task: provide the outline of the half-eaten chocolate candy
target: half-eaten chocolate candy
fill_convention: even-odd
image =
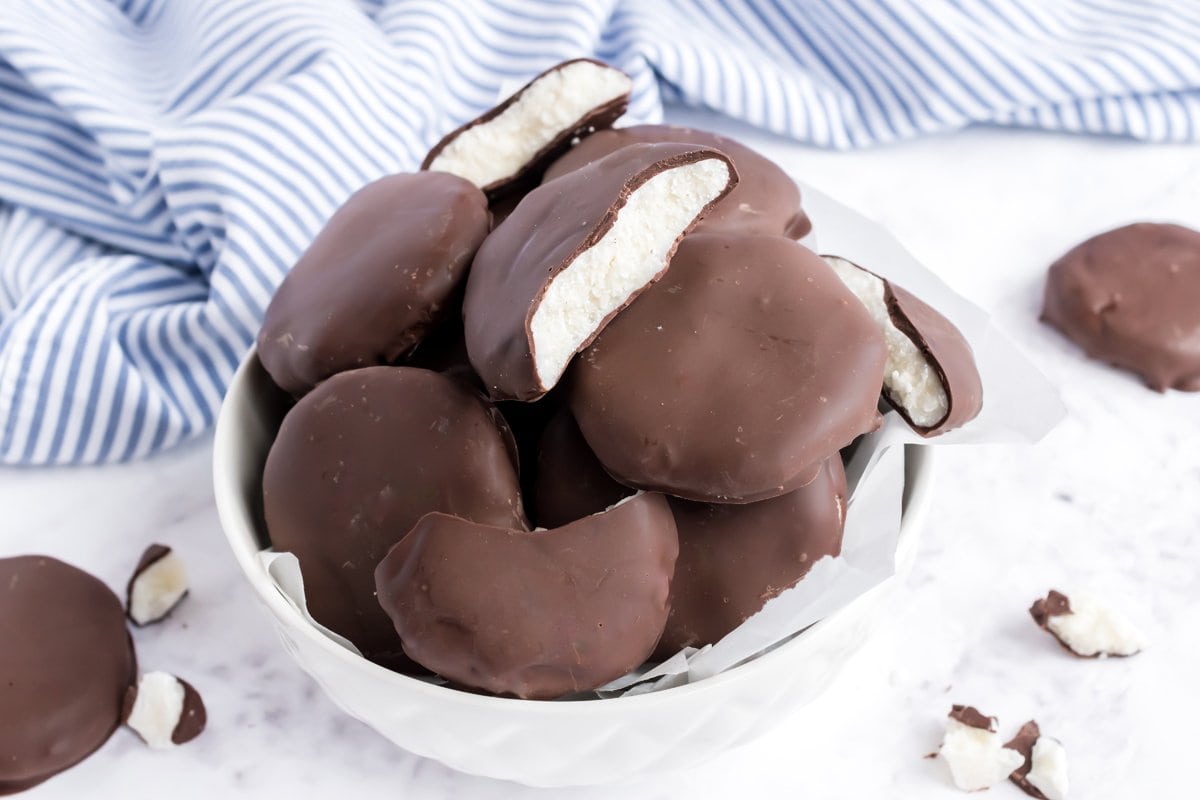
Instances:
[[[188,590],[188,579],[182,559],[169,547],[159,544],[152,544],[144,551],[127,585],[126,608],[129,619],[140,627],[161,621],[182,601]]]
[[[390,175],[361,188],[336,211],[280,285],[268,307],[258,339],[258,358],[279,387],[299,397],[333,374],[350,369],[394,363],[414,346],[451,309],[472,256],[489,231],[490,217],[485,196],[469,182],[444,172]]]
[[[498,196],[517,187],[527,179],[536,180],[542,168],[570,146],[572,140],[593,130],[610,126],[626,110],[633,82],[624,72],[592,59],[577,59],[561,63],[542,73],[496,107],[451,132],[435,145],[422,163],[421,169],[455,174],[470,181],[491,196]]]
[[[982,384],[971,347],[958,329],[940,313],[904,289],[841,257],[826,255],[825,259],[851,291],[862,301],[883,334],[889,348],[884,373],[883,396],[919,434],[929,437],[959,427],[975,418],[982,408]]]
[[[200,695],[190,683],[166,672],[156,671],[141,675],[136,685],[129,688],[125,700],[123,715],[123,723],[136,733],[152,749],[168,749],[195,739],[206,727],[206,710]]]
[[[816,479],[801,488],[775,498],[740,505],[698,503],[671,498],[681,548],[671,588],[671,611],[655,657],[664,661],[686,646],[699,647],[717,642],[763,608],[765,603],[802,580],[819,558],[840,554],[847,495],[845,473],[839,456],[826,459]]]
[[[699,218],[737,183],[737,176],[727,156],[714,150],[670,143],[631,146],[533,190],[484,242],[474,260],[468,279],[464,304],[466,343],[471,362],[494,399],[535,400],[555,385],[574,355],[589,344],[608,322],[665,273],[679,241]]]
[[[295,553],[303,576],[307,607],[315,620],[350,640],[368,659],[403,672],[416,668],[404,655],[391,623],[375,599],[374,569],[387,553],[427,512],[442,511],[481,523],[514,528],[525,527],[512,437],[496,410],[476,391],[452,378],[425,370],[401,367],[371,367],[337,374],[306,395],[286,416],[267,458],[263,478],[264,511],[269,536],[274,549]]]
[[[407,653],[418,663],[458,684],[495,694],[530,699],[550,699],[599,687],[641,665],[653,651],[666,622],[670,582],[679,548],[675,526],[666,498],[656,494],[639,494],[605,511],[552,530],[524,531],[475,523],[445,514],[427,514],[389,553],[374,573],[379,602],[392,620]]]
[[[639,125],[599,131],[581,140],[547,168],[543,180],[548,181],[600,159],[623,147],[640,143],[679,142],[716,149],[729,156],[739,176],[739,183],[707,213],[695,228],[695,232],[741,235],[783,235],[797,240],[811,231],[813,224],[802,209],[800,190],[790,176],[773,161],[735,140],[712,132],[674,125]]]
[[[1037,600],[1030,609],[1030,614],[1038,625],[1052,635],[1069,652],[1083,658],[1125,657],[1137,654],[1144,647],[1141,633],[1127,618],[1086,594],[1077,594],[1070,598],[1058,591],[1052,589],[1045,598]]]
[[[743,503],[779,496],[812,480],[825,460],[878,424],[877,408],[886,349],[883,338],[865,309],[817,255],[784,237],[743,237],[691,234],[680,243],[667,274],[612,321],[572,365],[568,387],[569,404],[584,437],[608,473],[622,484],[702,502]]]

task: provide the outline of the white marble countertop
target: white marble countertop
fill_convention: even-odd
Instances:
[[[959,798],[941,761],[922,758],[939,744],[943,718],[952,702],[971,703],[1000,718],[1005,732],[1032,717],[1068,747],[1074,798],[1193,797],[1191,767],[1200,699],[1200,395],[1154,394],[1131,377],[1090,361],[1037,321],[1044,267],[1068,247],[1094,233],[1135,219],[1174,220],[1200,228],[1200,150],[982,129],[863,153],[826,153],[738,130],[737,134],[810,183],[882,222],[956,289],[987,309],[1061,389],[1070,417],[1039,446],[943,449],[933,508],[914,570],[900,594],[894,626],[872,643],[826,696],[767,737],[695,769],[616,789],[537,791],[467,776],[401,751],[339,711],[287,656],[239,573],[218,529],[209,476],[210,437],[148,462],[106,469],[0,470],[0,555],[45,552],[86,568],[119,588],[145,544],[159,540],[179,550],[192,573],[193,592],[168,623],[136,633],[140,664],[177,673],[197,685],[208,705],[209,729],[199,740],[170,752],[151,752],[127,731],[119,731],[96,756],[24,795],[30,798],[392,797],[581,798],[704,797]],[[1051,586],[1088,589],[1107,596],[1144,627],[1151,644],[1143,654],[1128,660],[1075,661],[1033,626],[1025,609]],[[988,796],[1017,800],[1025,796],[1005,782]],[[703,115],[676,117],[702,126],[729,128]]]

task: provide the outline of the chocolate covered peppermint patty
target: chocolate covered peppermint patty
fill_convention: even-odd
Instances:
[[[429,514],[389,552],[375,572],[379,602],[394,622],[406,652],[417,662],[456,683],[492,693],[530,699],[549,699],[596,688],[644,663],[661,635],[668,611],[669,586],[678,549],[674,522],[665,497],[642,493],[609,510],[551,530],[526,531],[486,525],[443,514]]]
[[[275,549],[296,554],[303,574],[308,610],[317,621],[350,640],[368,658],[391,668],[410,669],[393,628],[374,596],[374,568],[386,554],[428,511],[443,511],[485,524],[524,529],[513,442],[497,412],[476,392],[449,377],[414,368],[374,367],[337,374],[304,397],[286,416],[268,456],[263,477],[264,507],[268,533]]]
[[[632,87],[631,78],[620,70],[591,59],[577,59],[561,63],[542,73],[494,108],[451,132],[434,146],[423,162],[421,169],[451,173],[466,178],[494,198],[514,190],[529,180],[536,180],[543,167],[570,145],[572,140],[595,129],[609,126],[625,112]]]
[[[23,791],[78,763],[102,745],[120,723],[124,694],[136,679],[136,661],[121,601],[104,583],[84,571],[47,556],[31,555],[0,559],[0,795]]]
[[[670,502],[681,544],[671,591],[671,611],[655,658],[667,659],[686,646],[700,647],[718,642],[775,597],[803,579],[819,558],[840,554],[847,496],[846,478],[840,458],[835,455],[825,461],[816,479],[801,488],[772,499],[740,505],[698,503],[672,498]]]
[[[466,180],[443,173],[389,175],[360,189],[331,217],[279,287],[267,309],[258,341],[258,357],[277,385],[298,397],[332,374],[349,369],[392,363],[411,350],[451,306],[474,253],[489,231],[490,219],[485,196]]]
[[[664,273],[679,240],[711,205],[738,181],[726,155],[685,144],[634,145],[533,190],[485,241],[471,267],[464,304],[466,343],[471,362],[493,399],[535,400],[555,385],[571,360],[616,314]]]
[[[784,237],[733,237],[693,234],[681,243],[666,276],[615,319],[575,361],[570,374],[568,402],[586,440],[609,474],[623,484],[703,502],[748,502],[779,496],[812,480],[824,460],[878,424],[877,405],[886,350],[883,338],[864,307],[819,257]]]
[[[640,125],[600,131],[583,139],[548,167],[543,180],[549,181],[595,161],[625,146],[640,143],[680,142],[717,149],[729,156],[739,176],[739,183],[707,213],[695,228],[695,232],[724,233],[735,235],[781,235],[801,239],[813,226],[802,208],[800,191],[791,177],[772,161],[750,148],[726,136],[686,127],[666,125]]]
[[[1200,392],[1200,231],[1173,224],[1137,223],[1103,233],[1078,245],[1051,265],[1046,283],[1042,318],[1084,349],[1089,356],[1139,374],[1147,385],[1161,392],[1169,388]]]
[[[904,289],[841,257],[826,255],[825,259],[846,285],[863,303],[880,329],[888,346],[888,355],[884,370],[883,396],[915,430],[925,436],[933,436],[961,426],[975,418],[981,410],[983,398],[982,383],[970,345],[960,331],[943,315]]]

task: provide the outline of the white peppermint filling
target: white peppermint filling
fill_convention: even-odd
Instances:
[[[825,255],[825,260],[834,270],[845,285],[860,299],[883,334],[888,352],[885,364],[884,383],[890,398],[904,408],[914,425],[924,427],[936,425],[947,415],[949,408],[947,393],[935,369],[910,338],[893,324],[886,305],[883,280],[842,258]]]
[[[1057,740],[1046,737],[1039,737],[1034,744],[1031,756],[1031,769],[1026,778],[1030,784],[1036,788],[1049,800],[1065,800],[1069,786],[1065,748]]]
[[[172,550],[134,577],[129,600],[129,615],[137,624],[142,625],[159,620],[169,612],[180,600],[186,592],[188,587],[187,576],[182,559]]]
[[[543,388],[550,388],[558,381],[572,357],[598,329],[601,323],[667,267],[670,248],[701,211],[720,194],[731,178],[728,164],[722,159],[707,158],[659,172],[632,192],[610,228],[596,244],[581,253],[552,279],[530,320],[536,373]]]
[[[183,714],[185,691],[181,682],[171,674],[157,671],[143,674],[139,680],[134,703],[125,725],[136,731],[149,747],[156,749],[167,749],[175,746],[172,735]]]
[[[1005,779],[1025,762],[1023,756],[1014,750],[1005,747],[997,733],[965,725],[950,717],[947,722],[940,754],[949,767],[953,781],[958,788],[965,791],[977,791],[985,789]]]
[[[535,80],[519,98],[494,118],[465,130],[447,144],[428,166],[430,170],[455,174],[482,188],[515,175],[542,149],[596,108],[611,102],[631,91],[631,80],[623,72],[595,63],[580,61],[549,72]]]
[[[1073,594],[1068,598],[1072,613],[1052,616],[1047,619],[1047,628],[1074,652],[1082,656],[1103,656],[1107,655],[1128,656],[1139,652],[1143,645],[1142,635],[1127,618],[1117,612],[1103,606],[1090,596]]]

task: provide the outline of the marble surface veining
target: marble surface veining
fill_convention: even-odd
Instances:
[[[986,308],[1061,389],[1071,416],[1039,446],[943,449],[934,504],[915,567],[896,604],[895,618],[815,707],[758,741],[695,769],[616,789],[538,791],[459,774],[401,751],[339,711],[285,655],[263,610],[242,581],[218,528],[209,478],[210,438],[144,463],[106,469],[0,470],[0,556],[39,551],[76,563],[121,588],[145,544],[160,540],[181,552],[192,575],[192,594],[166,623],[134,632],[142,668],[173,671],[197,685],[208,705],[209,730],[195,742],[170,752],[150,752],[129,731],[120,730],[96,756],[24,795],[31,800],[89,797],[154,798],[328,797],[645,798],[671,797],[958,798],[942,761],[922,757],[936,749],[950,703],[971,703],[1000,718],[1003,733],[1034,717],[1068,748],[1073,798],[1194,797],[1190,769],[1200,697],[1200,394],[1154,394],[1129,376],[1091,361],[1036,320],[1045,265],[1083,237],[1135,219],[1168,220],[1200,227],[1200,150],[1021,132],[980,130],[860,153],[825,153],[736,128],[703,114],[675,115],[678,121],[729,130],[810,182],[883,223],[956,289]],[[1025,609],[1050,587],[1090,589],[1118,605],[1143,628],[1151,644],[1143,654],[1126,660],[1076,661],[1033,625]],[[1017,800],[1025,795],[1005,782],[987,796]]]

